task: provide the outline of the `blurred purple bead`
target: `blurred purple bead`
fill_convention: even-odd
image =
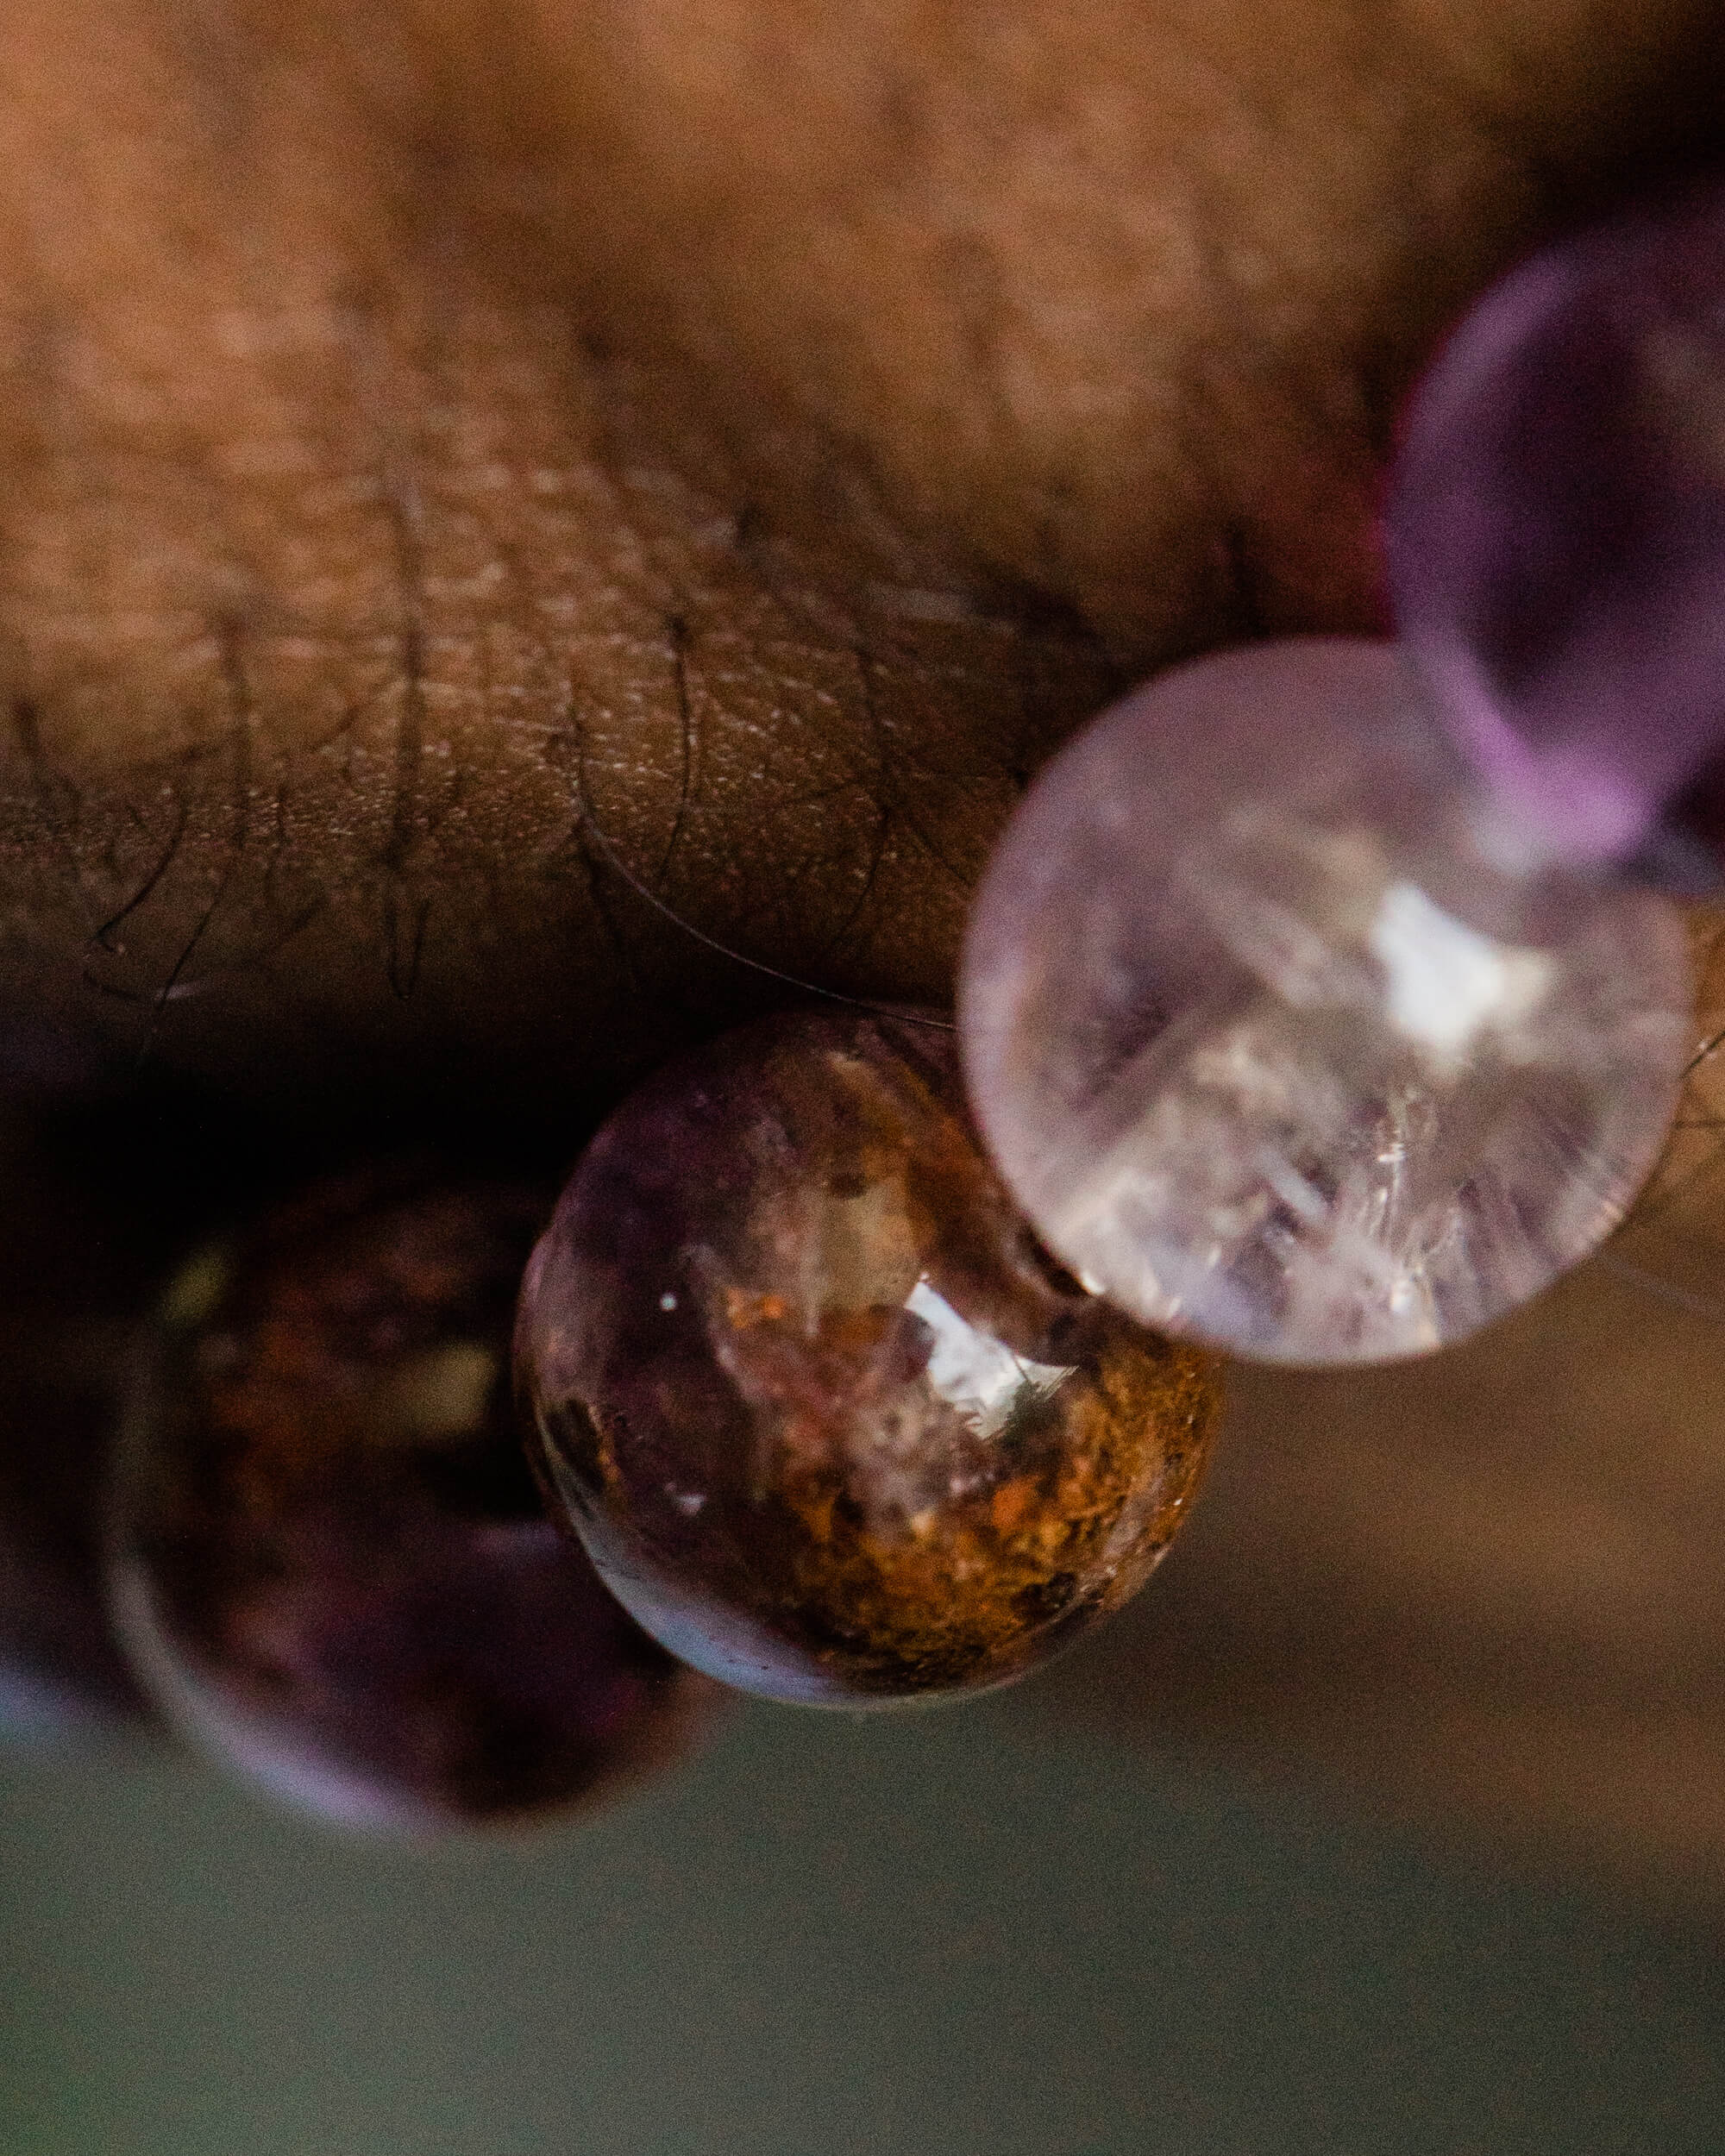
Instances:
[[[418,1836],[519,1820],[593,1801],[678,1758],[697,1732],[711,1688],[673,1662],[616,1604],[578,1548],[547,1520],[516,1432],[507,1369],[516,1288],[546,1206],[536,1191],[382,1172],[329,1182],[182,1269],[135,1375],[113,1499],[112,1590],[126,1647],[163,1711],[194,1743],[285,1800],[339,1824]]]
[[[1673,865],[1698,840],[1725,862],[1725,186],[1640,209],[1547,250],[1497,284],[1454,335],[1414,397],[1387,511],[1388,564],[1400,631],[1458,740],[1507,814],[1540,848],[1581,861],[1622,861],[1644,849]]]

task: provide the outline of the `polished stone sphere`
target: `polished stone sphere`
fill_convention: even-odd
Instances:
[[[950,1031],[905,1018],[797,1013],[746,1027],[658,1074],[610,1119],[584,1156],[527,1272],[518,1324],[518,1366],[546,1482],[561,1497],[600,1571],[633,1614],[674,1651],[731,1684],[784,1701],[852,1706],[963,1692],[1019,1676],[1135,1591],[1160,1557],[1195,1493],[1219,1395],[1211,1359],[1144,1332],[1066,1275],[1037,1244],[977,1146],[965,1116]]]
[[[958,1016],[972,1106],[1007,1183],[1051,1249],[1084,1280],[1141,1319],[1267,1361],[1316,1365],[1388,1359],[1438,1348],[1514,1307],[1594,1249],[1621,1216],[1660,1150],[1690,1038],[1689,973],[1681,922],[1665,900],[1529,862],[1471,787],[1392,645],[1312,638],[1239,650],[1171,671],[1097,721],[1041,774],[1004,835],[978,891],[962,968]]]
[[[1575,860],[1634,858],[1689,881],[1725,866],[1725,185],[1709,186],[1639,207],[1546,250],[1496,285],[1452,335],[1411,400],[1388,499],[1384,536],[1398,631],[1432,686],[1437,709],[1502,807],[1539,843]]]
[[[547,1517],[515,1429],[509,1369],[511,1328],[521,1270],[549,1207],[536,1191],[384,1171],[331,1181],[189,1263],[172,1286],[133,1385],[114,1501],[113,1601],[126,1645],[167,1716],[195,1743],[288,1802],[341,1824],[413,1836],[509,1821],[582,1803],[675,1756],[713,1692],[642,1633],[607,1593],[579,1550]]]

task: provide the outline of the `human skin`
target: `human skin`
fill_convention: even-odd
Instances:
[[[402,0],[279,9],[240,0],[79,0],[6,9],[0,306],[0,1014],[53,1020],[90,1053],[340,1120],[360,1101],[573,1124],[673,1044],[783,993],[655,911],[630,878],[706,937],[819,986],[891,1000],[944,1000],[969,887],[1026,774],[1108,694],[1168,660],[1262,632],[1370,630],[1382,622],[1371,513],[1399,394],[1441,329],[1501,264],[1649,168],[1695,148],[1725,67],[1705,4],[1516,0],[1515,4],[938,4],[936,0],[662,0],[662,5]]]
[[[1725,72],[1713,0],[68,0],[51,9],[0,0],[0,1062],[15,1072],[243,1110],[314,1155],[381,1126],[478,1148],[505,1130],[553,1161],[669,1050],[791,993],[767,968],[857,997],[944,1002],[969,888],[1026,777],[1076,724],[1158,664],[1259,634],[1383,626],[1372,518],[1401,395],[1442,331],[1495,272],[1552,234],[1706,153]],[[1288,1576],[1314,1608],[1369,1554],[1320,1507],[1307,1539],[1330,1563]],[[1394,1658],[1364,1650],[1364,1679],[1389,1697]]]

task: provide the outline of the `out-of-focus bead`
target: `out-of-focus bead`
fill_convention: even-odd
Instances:
[[[1411,400],[1386,512],[1386,548],[1399,632],[1432,687],[1437,709],[1494,795],[1535,846],[1577,860],[1617,860],[1649,846],[1668,869],[1694,871],[1703,856],[1671,841],[1704,839],[1725,864],[1725,186],[1644,205],[1540,254],[1493,287],[1454,333]]]
[[[633,1613],[675,1652],[735,1685],[784,1700],[849,1706],[961,1691],[1014,1677],[1133,1592],[1160,1557],[1196,1489],[1218,1396],[1210,1359],[1142,1332],[1049,1262],[1007,1198],[967,1125],[949,1036],[906,1019],[798,1013],[748,1028],[667,1069],[624,1105],[586,1153],[528,1269],[518,1335],[518,1363],[547,1482],[561,1495],[601,1572]]]
[[[547,1519],[515,1431],[507,1363],[515,1291],[546,1206],[538,1194],[492,1185],[451,1186],[384,1174],[333,1183],[189,1263],[172,1285],[131,1400],[114,1505],[113,1595],[123,1638],[166,1714],[196,1742],[286,1801],[343,1824],[411,1833],[500,1821],[581,1802],[675,1755],[708,1687],[670,1660],[617,1606],[578,1549]]]
[[[1266,1360],[1312,1364],[1377,1360],[1435,1349],[1516,1306],[1594,1248],[1620,1217],[1661,1146],[1690,1039],[1690,987],[1681,924],[1665,901],[1537,866],[1472,792],[1392,646],[1313,639],[1240,650],[1167,674],[1095,723],[1042,773],[995,852],[975,904],[963,968],[958,1016],[973,1107],[1005,1178],[1051,1248],[1083,1278],[1141,1319]]]

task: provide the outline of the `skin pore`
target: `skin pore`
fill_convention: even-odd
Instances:
[[[367,1125],[464,1136],[519,1130],[554,1161],[668,1051],[788,995],[761,966],[857,997],[944,1003],[969,892],[1001,821],[1038,761],[1116,693],[1167,661],[1258,635],[1383,627],[1371,517],[1400,398],[1432,345],[1492,274],[1545,237],[1706,151],[1725,75],[1716,0],[502,0],[4,1],[0,200],[0,1073],[185,1094],[318,1148]],[[1182,1607],[1216,1665],[1196,1720],[1327,1714],[1357,1762],[1364,1699],[1381,1780],[1464,1789],[1496,1772],[1496,1802],[1725,1874],[1725,1739],[1703,1702],[1724,1630],[1703,1530],[1721,1500],[1701,1449],[1660,1432],[1658,1473],[1622,1408],[1673,1368],[1641,1302],[1604,1291],[1589,1386],[1536,1373],[1572,1302],[1463,1359],[1344,1395],[1329,1381],[1242,1380],[1251,1424],[1159,1597],[1178,1661]],[[1643,1630],[1578,1617],[1610,1606],[1628,1522],[1654,1555]],[[1169,1668],[1110,1679],[1112,1718],[1135,1685],[1180,1692]],[[1582,1400],[1569,1421],[1517,1422],[1534,1397]],[[1719,1359],[1708,1331],[1690,1344],[1696,1386]],[[195,1133],[157,1180],[216,1148]]]

